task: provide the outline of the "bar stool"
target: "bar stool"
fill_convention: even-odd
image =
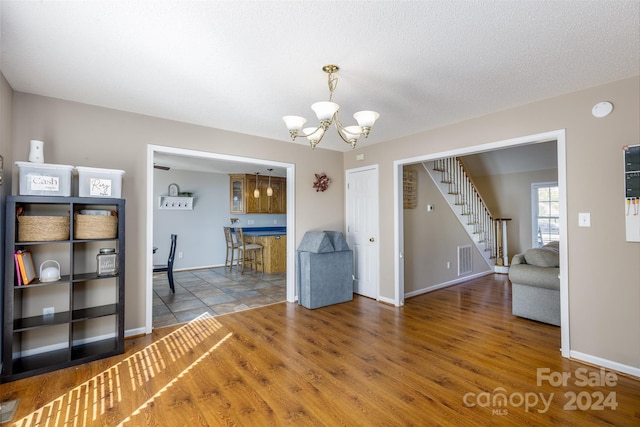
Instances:
[[[258,264],[261,268],[263,274],[264,273],[263,254],[263,245],[251,243],[246,243],[242,228],[236,226],[235,231],[239,254],[238,260],[242,262],[241,274],[244,274],[245,264],[249,263],[252,268],[257,271]],[[258,261],[258,254],[259,253],[260,258]]]
[[[233,267],[235,251],[239,251],[239,246],[237,241],[235,240],[230,227],[223,226],[226,243],[226,248],[225,269],[228,265],[232,269]],[[237,266],[240,260],[236,260]]]

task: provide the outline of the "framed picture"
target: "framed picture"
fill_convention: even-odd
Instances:
[[[175,183],[173,183],[169,185],[168,190],[168,195],[172,197],[177,197],[179,194],[179,188],[177,184]]]

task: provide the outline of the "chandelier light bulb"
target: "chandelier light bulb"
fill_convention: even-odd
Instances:
[[[325,132],[323,128],[319,127],[320,128],[313,128],[309,127],[311,128],[304,128],[303,131],[309,141],[312,148],[315,148],[322,138]]]
[[[329,125],[330,124],[334,114],[339,110],[339,105],[333,102],[323,101],[325,102],[317,102],[311,105],[311,109],[316,113],[318,120],[323,121],[329,121]]]
[[[283,116],[283,119],[288,129],[293,141],[297,137],[300,131],[306,122],[307,121],[304,117],[296,116]]]
[[[363,128],[367,127],[371,128],[379,117],[379,113],[372,111],[358,111],[353,116],[357,121],[359,126]]]

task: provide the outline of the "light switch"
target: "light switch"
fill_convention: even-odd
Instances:
[[[579,213],[579,227],[589,227],[591,226],[590,221],[590,213]]]

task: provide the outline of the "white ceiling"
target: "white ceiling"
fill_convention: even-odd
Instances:
[[[329,97],[323,65],[333,63],[341,67],[334,99],[340,106],[341,121],[348,125],[355,110],[372,109],[382,114],[369,137],[359,145],[380,143],[459,121],[640,74],[640,0],[629,1],[455,1],[83,1],[1,1],[1,70],[14,90],[53,97],[285,141],[290,141],[281,116],[291,114],[313,119],[309,104]],[[345,151],[351,149],[331,131],[320,144],[321,148]]]

